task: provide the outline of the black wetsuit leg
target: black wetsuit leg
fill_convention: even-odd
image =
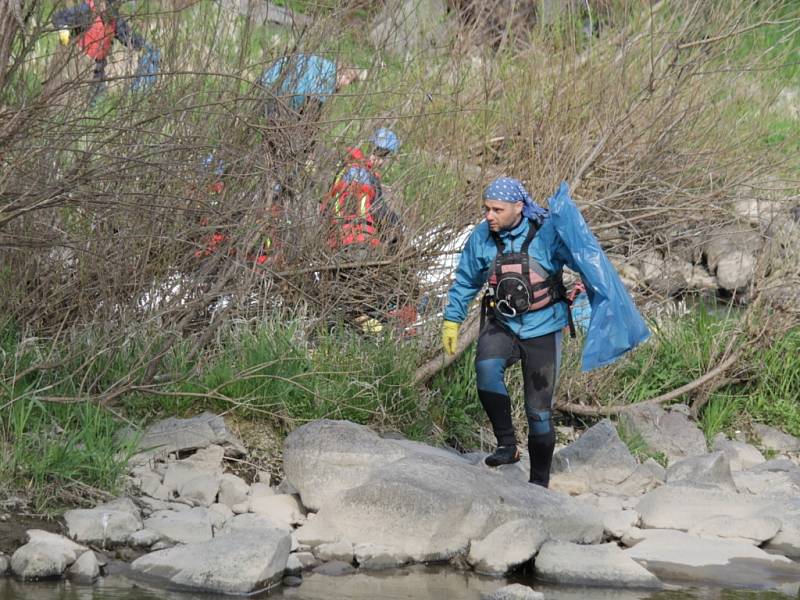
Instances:
[[[528,434],[528,445],[530,461],[530,482],[548,488],[550,471],[555,442],[555,434],[552,419],[552,407],[560,363],[561,341],[561,331],[526,340],[519,340],[523,374],[526,415],[529,427]]]
[[[477,378],[477,388],[480,401],[489,418],[499,446],[511,446],[517,443],[511,413],[511,402],[504,380],[505,369],[520,359],[519,348],[514,335],[497,323],[495,319],[489,318],[480,333],[477,344],[475,365]]]

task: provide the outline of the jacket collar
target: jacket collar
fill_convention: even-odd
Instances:
[[[501,230],[498,234],[501,239],[515,238],[526,233],[528,229],[529,225],[529,219],[523,216],[520,221],[516,226],[509,230]]]

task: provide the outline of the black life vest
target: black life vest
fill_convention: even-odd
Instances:
[[[497,248],[497,254],[490,268],[487,293],[484,297],[483,317],[491,311],[497,316],[512,318],[530,312],[544,309],[558,302],[564,302],[569,304],[561,270],[550,275],[527,251],[539,228],[538,224],[531,219],[526,237],[519,252],[505,252],[504,242],[496,232],[490,233]],[[568,314],[571,334],[573,329],[571,314],[568,307]]]

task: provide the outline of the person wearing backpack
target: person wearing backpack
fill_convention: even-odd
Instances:
[[[379,128],[370,137],[371,148],[367,155],[358,147],[347,148],[347,156],[321,206],[321,212],[328,221],[329,227],[328,244],[331,249],[346,248],[367,250],[379,246],[383,242],[392,242],[400,224],[400,219],[388,206],[384,198],[379,170],[388,158],[399,150],[400,142],[396,134],[387,128]]]
[[[499,177],[488,186],[483,195],[485,220],[474,228],[461,254],[443,317],[442,338],[445,354],[456,354],[459,326],[466,318],[470,303],[487,282],[488,288],[482,303],[482,324],[478,338],[475,362],[478,397],[491,423],[497,442],[496,450],[484,460],[491,467],[518,462],[520,457],[511,410],[511,400],[504,381],[506,369],[517,362],[521,362],[524,390],[524,404],[528,426],[527,444],[530,461],[530,483],[548,488],[555,441],[553,421],[553,403],[559,371],[563,328],[571,324],[569,302],[562,278],[562,271],[565,266],[581,275],[592,306],[592,317],[585,340],[583,365],[586,370],[609,363],[648,337],[649,333],[619,278],[569,196],[566,183],[549,202],[549,212],[536,204],[520,181],[509,177]]]
[[[142,37],[132,29],[127,21],[119,15],[118,0],[87,0],[77,5],[54,12],[52,21],[58,32],[59,41],[63,45],[67,45],[74,39],[78,48],[94,61],[91,102],[96,101],[105,89],[105,70],[112,45],[115,39],[128,48],[143,51],[131,86],[132,90],[145,89],[154,84],[160,61],[160,52],[148,45]]]

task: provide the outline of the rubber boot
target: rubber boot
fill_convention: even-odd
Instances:
[[[529,482],[547,488],[549,484],[550,472],[555,443],[555,434],[550,411],[538,411],[529,418],[529,427],[528,446],[530,462],[530,477]]]
[[[516,447],[516,437],[511,414],[511,403],[510,398],[506,395],[479,389],[478,393],[480,401],[491,423],[497,442],[498,446]]]
[[[511,446],[498,446],[494,453],[486,457],[485,462],[488,466],[493,467],[499,466],[505,464],[512,464],[518,462],[520,459],[520,454],[516,445]]]

